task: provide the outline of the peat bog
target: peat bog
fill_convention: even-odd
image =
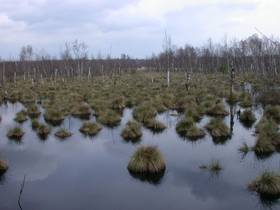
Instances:
[[[183,209],[199,210],[204,209],[278,209],[280,193],[279,163],[280,139],[279,127],[280,117],[280,99],[274,95],[269,96],[266,92],[268,88],[280,86],[278,80],[260,78],[256,76],[243,74],[236,76],[232,93],[227,74],[193,74],[187,90],[185,86],[185,76],[180,73],[174,73],[169,87],[166,87],[166,79],[163,74],[153,73],[137,72],[129,74],[124,74],[116,79],[109,76],[89,79],[83,78],[67,80],[62,79],[32,82],[22,79],[9,83],[0,89],[1,104],[0,109],[1,120],[0,125],[0,209],[19,209],[18,200],[21,185],[25,175],[26,179],[21,199],[21,208],[26,209],[68,209]]]

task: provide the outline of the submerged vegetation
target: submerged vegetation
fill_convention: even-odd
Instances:
[[[213,173],[217,174],[223,169],[219,161],[218,160],[214,160],[212,161],[207,165],[201,165],[200,168],[202,169],[206,169]]]
[[[239,151],[245,155],[250,151],[250,147],[245,143],[243,143],[243,144],[239,149]]]

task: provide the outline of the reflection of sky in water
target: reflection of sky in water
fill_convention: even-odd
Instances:
[[[144,128],[141,142],[137,144],[127,143],[120,136],[121,131],[125,124],[131,117],[131,110],[125,110],[121,125],[113,129],[104,127],[98,135],[92,138],[83,136],[78,130],[83,121],[71,117],[66,119],[62,126],[71,130],[75,135],[64,141],[57,139],[53,135],[57,128],[52,128],[52,135],[45,141],[40,140],[30,126],[30,121],[25,122],[22,126],[25,132],[22,143],[18,144],[6,138],[7,130],[16,124],[13,120],[15,113],[21,110],[22,106],[18,104],[0,107],[2,119],[0,126],[0,158],[8,161],[10,167],[8,171],[0,180],[0,209],[17,209],[17,197],[24,174],[28,175],[22,199],[22,205],[24,209],[68,209],[162,209],[190,209],[194,210],[207,209],[233,209],[262,209],[257,197],[246,189],[247,184],[265,169],[279,170],[279,157],[278,153],[264,160],[258,160],[251,152],[243,158],[237,149],[245,142],[250,145],[254,145],[253,129],[246,129],[234,118],[233,137],[223,144],[215,145],[208,133],[204,139],[193,142],[180,138],[175,131],[175,126],[178,118],[165,113],[159,115],[158,119],[165,123],[169,128],[159,134],[155,134]],[[165,157],[167,167],[164,175],[160,183],[156,185],[133,178],[126,169],[129,158],[139,144],[157,145]],[[199,169],[199,166],[217,158],[225,169],[218,175],[214,175],[206,171]],[[198,125],[203,128],[210,118],[205,117]],[[230,117],[225,117],[225,122],[230,125]],[[261,115],[260,110],[256,110],[258,120]],[[272,208],[276,209],[280,206],[274,205]]]

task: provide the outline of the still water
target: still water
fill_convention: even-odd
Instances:
[[[280,171],[279,153],[265,159],[258,159],[253,153],[249,153],[244,157],[237,149],[245,142],[250,146],[255,144],[254,129],[246,129],[235,116],[233,120],[232,137],[223,144],[216,144],[209,135],[195,142],[180,138],[175,131],[176,124],[180,117],[171,115],[167,112],[159,115],[158,119],[169,127],[163,132],[157,135],[143,128],[143,135],[140,142],[136,144],[125,142],[120,135],[125,123],[132,118],[132,110],[125,108],[121,124],[113,129],[104,127],[98,135],[92,138],[83,136],[79,131],[83,121],[79,119],[70,117],[65,119],[62,126],[70,130],[73,134],[70,138],[63,140],[57,139],[54,134],[58,127],[53,127],[50,136],[45,140],[41,140],[32,129],[30,119],[21,125],[25,133],[20,144],[6,138],[6,134],[9,128],[17,124],[13,119],[16,113],[24,107],[19,103],[0,106],[0,114],[2,118],[0,125],[0,159],[7,160],[10,169],[0,178],[0,210],[13,210],[20,209],[18,199],[24,175],[26,179],[20,203],[22,209],[31,210],[86,210],[90,209],[99,210],[140,210],[144,209],[159,210],[171,209],[182,210],[188,209],[193,210],[280,209],[280,203],[263,203],[256,194],[247,191],[247,184],[251,181],[265,169]],[[143,145],[156,145],[164,155],[167,167],[164,176],[156,182],[140,179],[131,175],[126,168],[130,157],[138,146]],[[213,160],[219,160],[223,167],[221,173],[213,174],[198,167],[203,164],[207,164]],[[262,113],[261,109],[256,109],[255,114],[259,120]],[[206,117],[199,123],[203,126],[210,120]],[[230,126],[230,117],[226,117],[225,122]],[[39,120],[44,121],[42,116]]]

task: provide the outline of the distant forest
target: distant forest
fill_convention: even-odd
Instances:
[[[86,43],[77,41],[70,43],[66,43],[64,48],[60,54],[59,58],[55,58],[45,53],[34,52],[32,45],[28,45],[21,48],[18,59],[10,60],[0,60],[0,81],[13,80],[19,77],[30,78],[34,79],[60,77],[66,78],[81,77],[91,77],[95,75],[109,74],[110,75],[120,74],[128,72],[141,71],[152,71],[159,72],[164,71],[177,72],[181,71],[186,72],[228,72],[229,68],[234,68],[238,72],[250,72],[271,75],[275,75],[279,73],[280,69],[280,45],[277,39],[271,38],[264,36],[260,37],[255,34],[244,40],[236,40],[228,42],[226,39],[223,43],[213,43],[211,39],[202,47],[196,47],[189,45],[182,47],[177,47],[172,45],[170,37],[166,36],[163,45],[163,49],[161,53],[143,59],[131,58],[127,55],[123,54],[118,58],[112,58],[108,55],[104,57],[98,56],[95,58],[89,58],[88,53],[89,50]]]

